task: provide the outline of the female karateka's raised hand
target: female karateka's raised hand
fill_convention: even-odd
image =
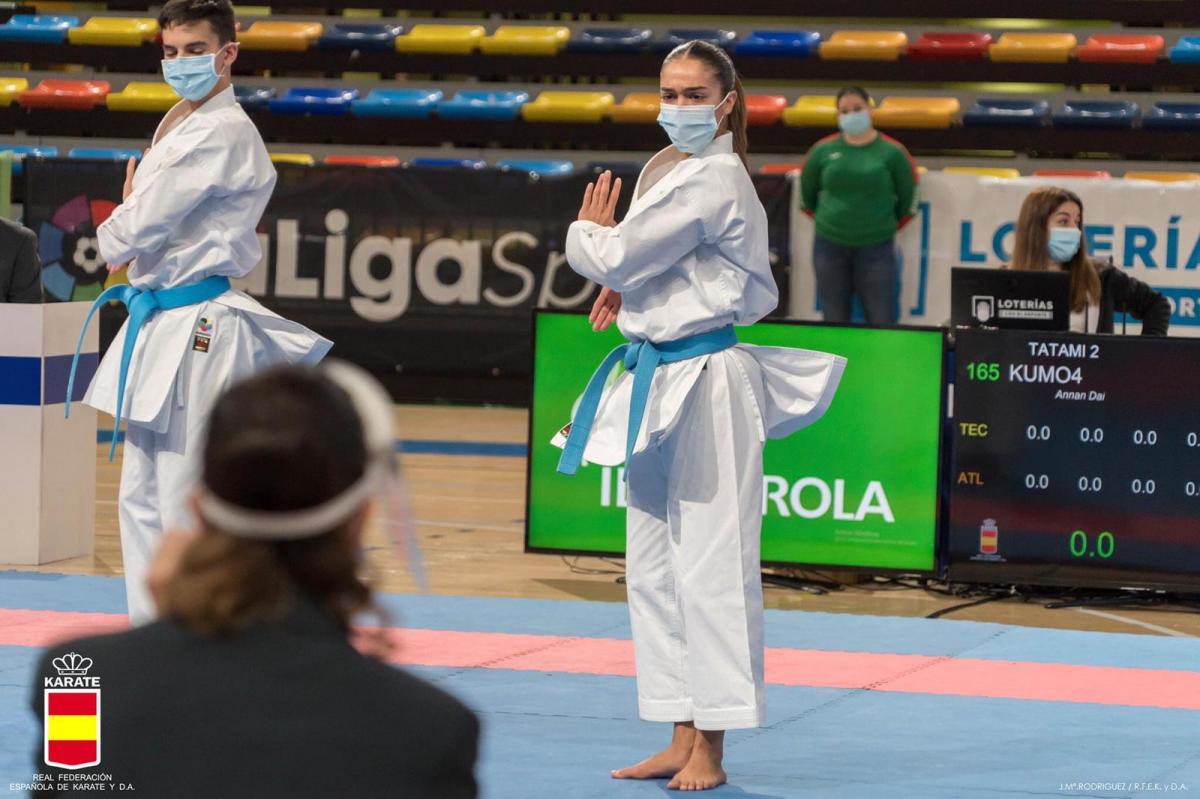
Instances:
[[[589,183],[585,192],[578,219],[584,221],[590,221],[606,227],[615,227],[615,213],[621,187],[621,179],[612,180],[611,171],[605,171],[595,183]],[[604,286],[592,308],[589,319],[595,331],[602,331],[608,328],[616,319],[621,306],[621,297],[619,293]]]

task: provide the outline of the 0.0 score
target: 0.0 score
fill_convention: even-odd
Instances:
[[[1078,558],[1089,557],[1099,557],[1103,559],[1111,558],[1115,550],[1115,539],[1112,533],[1106,530],[1097,535],[1094,549],[1091,545],[1088,534],[1082,530],[1076,530],[1071,533],[1069,540],[1069,546],[1071,555]]]
[[[1156,446],[1159,441],[1159,433],[1153,429],[1134,429],[1131,435],[1132,443],[1137,446]],[[1105,439],[1105,430],[1101,427],[1084,427],[1079,429],[1078,438],[1080,442],[1094,444],[1102,443]],[[1025,432],[1028,441],[1050,441],[1052,434],[1052,427],[1048,425],[1041,425],[1031,424],[1026,427]],[[1193,449],[1200,448],[1200,433],[1194,432],[1187,432],[1185,438],[1186,446]]]

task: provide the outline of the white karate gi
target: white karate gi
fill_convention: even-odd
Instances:
[[[124,404],[127,424],[119,499],[119,518],[130,621],[137,625],[153,619],[155,610],[145,585],[146,566],[164,529],[192,527],[193,520],[186,504],[199,477],[204,425],[217,397],[232,383],[274,363],[318,362],[333,344],[328,340],[269,311],[243,292],[231,290],[208,302],[154,313],[139,332],[128,373]],[[262,254],[256,230],[277,178],[258,131],[236,101],[233,89],[228,88],[188,115],[182,101],[169,111],[156,132],[152,146],[135,173],[132,193],[98,229],[99,251],[109,264],[134,260],[129,269],[130,284],[141,289],[161,289],[190,284],[212,276],[243,277],[253,269]],[[119,368],[127,324],[113,340],[83,401],[101,411],[115,415]],[[207,352],[197,348],[196,335],[208,336]]]
[[[805,350],[739,345],[722,352],[659,366],[654,376],[642,428],[627,468],[627,589],[635,651],[640,716],[650,721],[693,722],[698,729],[719,730],[760,726],[764,723],[763,626],[760,550],[763,497],[762,446],[766,437],[783,437],[819,419],[831,401],[846,362],[843,357]],[[627,217],[612,229],[581,220],[571,224],[566,247],[568,262],[579,274],[622,293],[618,328],[629,340],[670,341],[734,324],[750,325],[777,307],[778,293],[769,265],[767,219],[750,178],[725,133],[698,155],[686,159],[672,147],[659,152],[641,172]],[[590,462],[614,466],[624,461],[632,374],[625,373],[605,391],[583,458]]]

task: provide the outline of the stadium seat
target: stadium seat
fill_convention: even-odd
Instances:
[[[1014,168],[994,167],[954,166],[943,167],[943,172],[954,174],[966,174],[1006,179],[1020,178],[1021,174],[1019,170]]]
[[[759,170],[759,174],[774,175],[784,175],[794,173],[798,173],[802,171],[802,163],[780,163],[772,163],[764,164]]]
[[[919,36],[916,41],[909,45],[907,52],[909,58],[926,60],[945,59],[962,60],[987,58],[988,50],[993,41],[991,34],[978,32],[927,32]]]
[[[874,123],[880,127],[919,128],[949,128],[960,111],[959,99],[952,97],[899,97],[891,96],[882,100],[874,113]]]
[[[640,162],[624,161],[593,161],[587,163],[583,171],[597,175],[601,174],[605,171],[609,171],[619,175],[630,174],[635,175],[639,174],[644,167],[644,164]]]
[[[393,51],[397,37],[403,33],[403,26],[391,24],[375,23],[335,23],[323,32],[317,41],[317,49],[338,51],[351,50],[376,51]]]
[[[1110,179],[1111,175],[1108,171],[1102,170],[1066,169],[1043,169],[1041,170],[1036,170],[1032,173],[1034,177],[1065,177],[1095,179]]]
[[[353,101],[357,100],[359,92],[355,89],[308,87],[294,87],[286,90],[283,95],[269,100],[268,106],[271,113],[290,114],[338,115],[347,114]]]
[[[51,44],[58,44],[66,41],[68,29],[79,25],[79,18],[71,16],[53,16],[18,14],[11,17],[6,24],[0,26],[0,42],[31,42]]]
[[[1039,100],[988,99],[976,99],[971,107],[961,115],[965,126],[1008,126],[1039,127],[1047,123],[1051,115],[1049,102]]]
[[[30,157],[52,158],[59,156],[58,147],[11,145],[0,144],[0,152],[7,152],[13,154],[12,175],[17,176],[23,174],[24,162],[25,158]]]
[[[484,26],[473,25],[419,24],[412,27],[407,34],[397,37],[395,43],[396,50],[405,53],[426,53],[466,55],[472,53],[479,45],[485,36]]]
[[[1124,179],[1141,180],[1168,183],[1200,181],[1200,173],[1196,172],[1173,172],[1151,171],[1139,171],[1135,170],[1125,172]]]
[[[267,21],[260,20],[252,23],[247,30],[239,34],[238,39],[241,48],[248,50],[306,51],[322,34],[323,28],[320,23],[307,22]]]
[[[827,41],[820,43],[819,50],[822,59],[831,60],[879,60],[890,61],[897,60],[907,46],[907,35],[900,31],[835,31]]]
[[[512,159],[503,159],[496,162],[496,166],[502,170],[522,171],[541,176],[563,176],[572,174],[575,170],[573,162],[564,160]]]
[[[660,108],[660,94],[652,92],[631,92],[623,97],[621,102],[611,107],[608,115],[615,123],[656,123]]]
[[[139,47],[144,42],[154,39],[158,32],[158,24],[152,18],[91,17],[80,27],[71,27],[67,32],[68,39],[71,44],[84,45],[98,45]]]
[[[1140,116],[1140,108],[1136,102],[1115,100],[1109,101],[1069,100],[1064,102],[1062,110],[1053,114],[1053,122],[1056,127],[1090,127],[1131,128]]]
[[[430,117],[444,95],[440,89],[373,89],[366,98],[354,100],[351,105],[353,115],[359,117],[420,118]]]
[[[88,109],[103,105],[111,87],[106,81],[46,79],[40,82],[35,88],[21,91],[17,98],[20,105],[27,108]]]
[[[821,33],[814,31],[794,30],[790,31],[770,30],[759,30],[753,32],[734,46],[735,53],[740,56],[784,57],[805,58],[815,55],[821,39]]]
[[[20,94],[28,89],[29,85],[28,80],[22,78],[4,77],[0,77],[0,107],[9,106],[16,102]]]
[[[820,96],[802,95],[792,105],[784,110],[782,116],[785,124],[791,126],[836,127],[838,115],[837,111],[836,100],[835,96]]]
[[[1141,127],[1151,129],[1195,129],[1200,128],[1200,103],[1157,102],[1143,117]]]
[[[641,52],[648,48],[653,36],[652,30],[648,28],[625,28],[619,29],[593,28],[583,30],[579,36],[568,41],[565,49],[569,52],[623,53]]]
[[[325,165],[343,165],[360,166],[380,168],[395,167],[401,166],[401,159],[395,156],[349,155],[329,155],[322,160]]]
[[[657,53],[666,54],[680,45],[693,40],[703,41],[723,49],[728,49],[734,46],[737,36],[736,31],[721,29],[671,29],[666,32],[662,38],[653,42],[652,47]]]
[[[787,105],[787,100],[784,96],[776,95],[760,95],[750,94],[745,97],[745,101],[747,116],[747,123],[751,125],[774,125],[781,121],[783,112]]]
[[[415,157],[407,164],[412,167],[443,169],[484,169],[487,165],[486,161],[482,159],[460,158],[422,157]]]
[[[75,147],[68,152],[68,157],[74,159],[108,160],[124,162],[131,158],[140,161],[143,154],[141,149],[121,148],[109,148]]]
[[[270,100],[276,96],[276,90],[271,87],[264,87],[246,86],[238,84],[234,86],[236,100],[247,111],[263,110],[268,108]]]
[[[121,91],[108,94],[106,102],[108,108],[113,111],[137,111],[158,112],[167,111],[179,102],[180,98],[168,84],[154,82],[130,82]]]
[[[570,38],[570,29],[562,26],[529,26],[501,25],[489,36],[484,37],[478,44],[482,53],[492,55],[556,55],[565,45]]]
[[[608,113],[614,104],[614,98],[611,92],[595,92],[547,91],[539,94],[535,100],[522,106],[521,113],[525,121],[550,122],[598,122]]]
[[[1157,62],[1163,54],[1165,43],[1161,35],[1119,35],[1097,34],[1089,37],[1085,44],[1077,50],[1076,57],[1081,62],[1127,63],[1153,64]]]
[[[282,164],[287,164],[305,166],[312,166],[316,163],[315,159],[311,154],[303,153],[271,153],[270,156],[271,163]]]
[[[1169,52],[1168,57],[1172,63],[1180,63],[1193,64],[1200,63],[1200,36],[1182,36]]]
[[[1067,63],[1078,41],[1073,33],[1022,33],[1007,32],[1002,34],[997,42],[990,47],[989,52],[991,60],[999,62],[1032,62]]]
[[[436,108],[439,118],[448,119],[512,120],[519,117],[521,107],[529,101],[529,93],[522,91],[489,91],[465,90],[457,92],[453,98],[436,102]]]

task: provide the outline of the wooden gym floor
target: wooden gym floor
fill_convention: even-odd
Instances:
[[[622,564],[594,558],[566,559],[559,556],[523,553],[525,459],[517,457],[405,454],[401,458],[411,505],[410,511],[422,552],[429,589],[433,594],[625,601],[624,587],[618,581]],[[1049,609],[1014,598],[955,611],[948,618],[1044,627],[1190,637],[1200,636],[1200,614],[1184,609]],[[408,440],[525,443],[528,417],[524,409],[403,405],[396,408],[398,437]],[[967,600],[867,582],[847,585],[846,589],[821,595],[768,586],[765,591],[766,605],[777,608],[876,615],[923,616]],[[122,573],[116,506],[121,457],[109,464],[106,445],[97,445],[98,479],[95,554],[22,570],[116,576]],[[377,530],[369,538],[368,562],[378,590],[403,593],[417,590],[407,567]],[[111,429],[111,418],[102,418],[100,429]]]

